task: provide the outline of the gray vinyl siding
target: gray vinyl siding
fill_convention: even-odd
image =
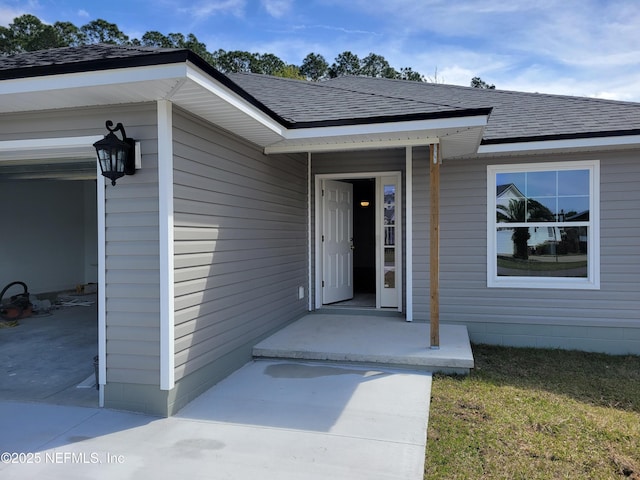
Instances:
[[[203,368],[285,324],[302,316],[307,311],[307,177],[306,156],[265,156],[254,146],[241,142],[235,137],[176,109],[174,113],[174,227],[175,323],[175,375],[176,381]],[[298,299],[298,286],[305,286],[305,298]]]
[[[639,151],[621,153],[560,155],[492,159],[451,160],[444,163],[441,172],[441,286],[440,293],[441,323],[463,323],[468,326],[472,341],[499,344],[583,349],[617,353],[640,352],[640,250],[637,245],[640,234],[640,217],[638,185],[640,181]],[[486,277],[487,207],[486,166],[490,164],[509,164],[525,162],[587,160],[600,159],[601,179],[601,223],[600,227],[601,253],[601,286],[600,290],[487,288]],[[428,296],[422,301],[422,295],[414,295],[416,315],[428,319]],[[416,258],[416,270],[423,270],[421,256]],[[422,248],[414,238],[414,250]],[[414,168],[414,178],[423,176]],[[416,207],[414,216],[421,217]]]
[[[320,153],[312,155],[312,177],[323,174],[346,174],[386,172],[401,172],[402,194],[402,238],[406,239],[406,187],[405,183],[406,157],[405,148],[399,149],[371,150],[342,152]],[[315,258],[315,212],[315,208],[312,208],[312,258]],[[406,282],[403,281],[402,310],[405,311],[406,305],[406,296],[405,292]],[[402,251],[403,272],[406,272],[406,253],[404,247]],[[312,262],[312,278],[315,278],[315,262]],[[312,205],[315,205],[316,192],[312,191]],[[315,295],[313,299],[315,305]]]
[[[447,160],[441,167],[440,258],[440,323],[466,324],[472,341],[495,344],[577,349],[619,353],[640,352],[640,250],[637,245],[640,234],[640,203],[638,151],[622,151],[614,153],[594,153],[487,159],[481,158]],[[487,288],[487,221],[486,165],[589,160],[600,160],[601,223],[600,228],[601,254],[601,286],[600,290]],[[429,167],[426,148],[413,148],[413,317],[415,321],[429,321],[430,304],[429,277]],[[402,170],[404,179],[404,150],[379,150],[358,152],[313,154],[312,174],[349,173]]]
[[[11,115],[9,121],[2,123],[0,139],[16,139],[70,137],[106,134],[105,120],[124,123],[128,136],[141,142],[142,168],[135,175],[120,179],[115,187],[105,185],[106,203],[106,327],[107,386],[105,393],[108,407],[112,392],[110,386],[116,384],[159,385],[159,303],[157,133],[155,104],[62,110]]]
[[[430,307],[430,296],[429,287],[430,283],[429,268],[429,218],[430,213],[429,188],[429,164],[427,148],[413,148],[413,155],[412,169],[413,189],[413,273],[412,277],[413,283],[413,321],[429,321]]]
[[[312,175],[325,174],[332,174],[355,173],[400,171],[404,172],[405,168],[405,148],[400,149],[369,150],[323,153],[317,153],[312,155]]]
[[[114,123],[123,122],[128,136],[141,142],[142,166],[134,175],[121,178],[114,188],[109,183],[105,190],[106,279],[107,371],[107,383],[159,386],[160,352],[160,304],[159,300],[160,278],[158,250],[159,234],[159,216],[157,158],[157,118],[155,104],[151,104],[143,108],[138,108],[134,116],[112,117]]]

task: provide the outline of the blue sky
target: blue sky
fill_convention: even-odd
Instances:
[[[218,49],[273,53],[287,62],[299,65],[309,52],[321,53],[330,64],[339,53],[348,50],[362,57],[372,52],[382,55],[397,69],[408,66],[441,83],[468,85],[472,76],[479,76],[501,89],[586,96],[640,102],[640,0],[272,0],[139,0],[119,1],[37,0],[0,0],[0,24],[6,26],[17,16],[30,12],[46,22],[69,21],[79,26],[99,18],[115,23],[130,37],[141,37],[146,31],[155,30],[165,33],[194,33],[212,52]]]

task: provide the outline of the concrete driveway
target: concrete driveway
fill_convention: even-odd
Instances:
[[[189,404],[173,418],[159,418],[104,409],[0,401],[0,453],[0,477],[4,479],[163,479],[168,478],[213,479],[368,479],[422,479],[431,384],[430,373],[344,365],[262,360],[249,363]]]

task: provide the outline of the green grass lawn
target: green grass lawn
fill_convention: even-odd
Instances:
[[[621,479],[640,480],[640,356],[612,356],[571,351],[509,348],[473,345],[476,367],[468,377],[434,376],[426,452],[425,479]]]

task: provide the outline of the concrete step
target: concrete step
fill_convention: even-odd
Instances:
[[[253,350],[254,358],[287,359],[380,365],[423,371],[467,374],[474,364],[468,333],[465,326],[444,324],[440,326],[440,349],[429,348],[429,324],[405,321],[396,317],[361,315],[341,315],[320,313],[310,314],[291,324],[256,345]]]

